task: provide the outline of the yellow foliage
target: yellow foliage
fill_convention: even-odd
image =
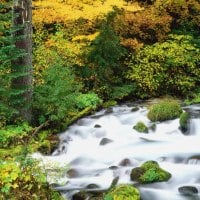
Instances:
[[[122,8],[129,11],[135,11],[139,9],[140,9],[137,3],[128,5],[122,0],[105,0],[104,2],[99,0],[94,1],[92,0],[85,1],[79,0],[76,1],[72,0],[63,1],[59,0],[45,0],[41,1],[37,1],[33,2],[34,7],[33,14],[33,21],[35,25],[44,24],[61,23],[65,24],[70,20],[76,20],[80,18],[91,20],[95,19],[98,16],[104,15],[113,10],[113,6],[117,6],[118,8]]]
[[[77,42],[86,41],[90,42],[93,41],[99,34],[99,32],[95,32],[94,34],[86,35],[80,35],[76,36],[71,40],[74,41],[79,41]]]

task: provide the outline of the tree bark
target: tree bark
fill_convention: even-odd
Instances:
[[[16,96],[17,99],[15,107],[18,111],[21,118],[31,123],[32,116],[31,107],[32,96],[33,90],[33,77],[32,72],[33,74],[32,61],[32,4],[31,0],[13,0],[13,20],[12,18],[13,26],[13,36],[15,43],[16,48],[23,51],[22,55],[16,59],[12,61],[12,69],[13,74],[17,74],[15,75],[12,81],[12,88],[18,91],[22,92]]]

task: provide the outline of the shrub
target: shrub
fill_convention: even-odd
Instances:
[[[121,37],[126,38],[134,38],[138,39],[136,40],[129,40],[129,44],[130,42],[137,47],[138,46],[137,42],[137,40],[145,42],[148,43],[153,43],[159,41],[161,41],[167,37],[167,35],[171,30],[170,25],[171,27],[171,17],[167,14],[158,15],[153,9],[147,8],[145,10],[141,10],[137,12],[130,12],[126,11],[125,10],[123,14],[117,16],[115,20],[115,29],[116,31]],[[132,44],[128,45],[129,46]]]
[[[5,128],[0,130],[0,148],[8,147],[10,145],[22,144],[24,141],[23,139],[27,137],[29,132],[30,132],[32,128],[28,125],[29,124],[24,123],[21,125],[15,125],[6,126]]]
[[[140,200],[140,194],[137,188],[134,187],[130,185],[121,184],[114,188],[105,195],[104,200]]]
[[[167,0],[163,2],[162,0],[156,0],[154,5],[157,10],[162,14],[165,13],[169,14],[172,18],[173,19],[172,28],[178,28],[182,27],[185,29],[193,30],[194,32],[194,29],[199,29],[200,25],[199,15],[200,9],[200,2],[197,0]]]
[[[148,133],[148,127],[142,122],[137,122],[137,123],[133,128],[137,131],[143,133]]]
[[[102,101],[97,95],[98,94],[93,93],[89,93],[87,94],[82,94],[77,97],[76,101],[76,105],[79,109],[83,109],[87,107],[96,108],[100,103],[101,105]]]
[[[127,74],[127,77],[135,82],[137,86],[137,92],[139,96],[143,96],[144,94],[147,96],[158,96],[168,94],[183,95],[187,95],[188,91],[193,91],[197,88],[199,84],[200,74],[199,63],[200,59],[199,52],[199,39],[189,35],[170,35],[168,41],[161,43],[157,43],[150,46],[146,46],[133,56],[129,64],[130,69]]]
[[[39,199],[37,198],[44,199],[46,194],[46,193],[44,189],[44,185],[46,184],[46,176],[43,174],[38,166],[37,162],[32,159],[28,158],[26,158],[20,161],[0,161],[0,183],[1,193],[0,197],[4,197],[8,199],[23,199],[23,197],[28,200],[31,199]],[[24,192],[21,191],[23,190]]]
[[[112,99],[121,100],[126,97],[127,97],[132,94],[133,94],[133,93],[135,90],[134,84],[130,85],[126,85],[118,86],[112,88],[112,91],[110,95]]]
[[[62,60],[55,60],[49,68],[44,71],[43,75],[43,79],[44,83],[37,86],[35,90],[34,97],[34,107],[36,114],[36,116],[39,115],[38,117],[41,123],[49,119],[53,121],[62,120],[67,117],[68,113],[69,112],[75,109],[76,102],[75,101],[76,97],[80,94],[79,90],[81,89],[81,85],[78,83],[76,81],[72,71],[69,66],[65,66],[62,62]]]
[[[185,100],[185,104],[188,105],[200,103],[200,93],[196,93],[198,94],[194,94],[192,98],[188,99]]]
[[[147,115],[150,120],[154,122],[157,121],[162,121],[174,119],[179,117],[182,112],[182,109],[178,102],[174,100],[170,99],[164,99],[159,102],[151,107]]]

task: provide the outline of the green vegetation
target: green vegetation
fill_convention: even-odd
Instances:
[[[180,116],[179,122],[180,126],[180,129],[185,132],[186,131],[188,130],[188,127],[190,116],[188,112],[183,112]]]
[[[9,199],[18,200],[24,198],[28,200],[44,199],[48,198],[51,199],[56,196],[56,200],[62,200],[62,198],[48,186],[46,179],[46,176],[39,166],[37,161],[27,157],[19,156],[21,157],[18,157],[14,160],[11,159],[6,161],[0,160],[0,198],[3,199]],[[23,189],[23,194],[22,192]]]
[[[94,109],[99,105],[103,102],[102,101],[97,95],[98,94],[93,93],[90,93],[86,94],[82,94],[78,96],[76,104],[79,109],[83,109],[89,107]]]
[[[140,200],[140,194],[137,188],[134,187],[130,185],[129,185],[122,184],[117,186],[112,189],[105,195],[104,200]]]
[[[148,127],[142,122],[137,122],[137,124],[132,128],[139,132],[144,133],[148,133]]]
[[[156,104],[150,107],[150,109],[148,113],[148,117],[152,122],[161,121],[169,120],[177,118],[181,115],[182,111],[182,109],[180,105],[176,100],[169,99],[165,99],[163,100],[162,100]]]
[[[143,164],[142,165],[141,167],[133,168],[131,172],[131,180],[136,181],[137,181],[144,184],[156,182],[160,182],[167,181],[171,178],[171,174],[168,172],[159,167],[158,163],[154,161],[148,161]]]
[[[0,0],[0,130],[0,155],[1,169],[0,186],[1,190],[0,199],[12,199],[14,195],[16,199],[30,199],[32,194],[32,199],[60,198],[58,193],[52,193],[45,179],[42,178],[44,174],[40,170],[42,180],[34,172],[39,168],[36,162],[36,168],[30,169],[30,164],[34,162],[25,157],[20,160],[16,158],[23,154],[24,143],[30,154],[38,149],[49,154],[56,142],[53,134],[64,129],[79,118],[88,114],[101,106],[105,108],[126,100],[144,99],[166,95],[177,97],[186,98],[185,104],[200,103],[200,71],[199,67],[200,57],[200,39],[199,35],[200,25],[200,4],[199,0],[139,0],[134,1],[124,0],[96,0],[78,1],[45,0],[41,1],[33,0],[33,40],[29,47],[29,51],[33,46],[33,61],[31,66],[19,63],[27,56],[32,56],[25,47],[18,48],[20,41],[26,38],[23,32],[25,26],[21,23],[30,20],[19,20],[19,25],[12,28],[12,10],[13,6],[11,1]],[[151,121],[160,121],[178,118],[182,112],[180,105],[172,99],[162,101],[151,107],[148,116]],[[144,172],[141,180],[150,182],[160,178],[155,167]],[[188,117],[184,112],[180,118],[180,127],[186,129]],[[147,128],[142,123],[138,123],[135,128],[140,132],[147,132]],[[20,186],[25,191],[22,195],[19,190]],[[25,178],[32,174],[33,179]],[[108,195],[106,200],[114,198]],[[20,37],[12,37],[19,33]],[[4,178],[6,173],[9,179]],[[26,159],[29,164],[24,164]]]
[[[183,96],[187,94],[188,91],[194,91],[198,87],[200,75],[199,67],[200,58],[199,49],[199,45],[196,44],[193,37],[189,35],[169,35],[167,41],[160,43],[156,43],[150,46],[146,46],[140,50],[137,54],[133,56],[129,65],[131,69],[128,73],[128,78],[136,82],[138,89],[138,95],[143,96],[144,94],[153,96],[157,96],[169,94],[178,94]]]
[[[28,133],[33,129],[28,124],[24,123],[20,126],[13,126],[15,125],[6,126],[5,129],[0,130],[0,148],[5,148],[11,145],[23,144],[22,143],[24,142],[24,138],[28,137]]]

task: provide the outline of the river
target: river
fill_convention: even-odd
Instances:
[[[62,168],[66,166],[71,167],[68,172],[61,172],[57,177],[57,183],[62,184],[55,189],[62,191],[63,195],[68,199],[76,192],[83,190],[103,190],[108,188],[115,177],[119,177],[118,184],[123,183],[127,183],[136,184],[130,180],[130,173],[132,168],[137,167],[146,161],[151,160],[157,161],[161,167],[171,173],[172,177],[169,181],[143,185],[137,185],[141,193],[142,200],[200,200],[200,195],[200,105],[194,105],[182,108],[191,113],[190,126],[189,131],[183,134],[179,128],[179,119],[171,120],[163,122],[156,122],[156,129],[149,129],[149,133],[140,133],[132,128],[139,121],[143,121],[149,128],[153,123],[147,118],[148,106],[155,101],[140,103],[129,103],[102,110],[79,120],[68,128],[65,132],[60,134],[60,144],[58,149],[50,156],[44,156],[38,153],[34,157],[41,158],[44,163],[54,163]],[[199,193],[195,194],[187,195],[180,194],[179,188],[191,186],[196,189]],[[54,176],[54,180],[49,174],[49,183],[56,182]]]

